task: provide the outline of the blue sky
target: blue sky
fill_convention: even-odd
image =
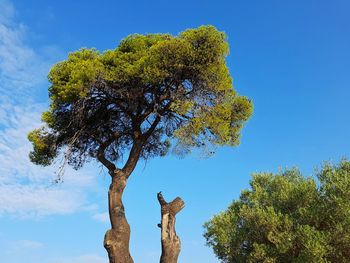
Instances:
[[[27,263],[107,263],[106,254],[102,245],[104,233],[109,227],[106,215],[109,178],[97,163],[91,163],[77,172],[67,168],[63,184],[52,184],[57,167],[43,168],[30,164],[27,157],[30,146],[26,139],[27,132],[40,124],[40,114],[48,104],[46,75],[51,65],[65,58],[68,52],[83,47],[93,47],[102,50],[114,48],[122,38],[132,33],[151,33],[160,32],[176,34],[188,28],[210,23],[227,34],[231,52],[227,60],[237,91],[253,99],[255,111],[254,115],[243,130],[241,146],[233,149],[226,147],[219,149],[214,157],[207,159],[194,155],[181,159],[171,156],[151,160],[139,164],[128,184],[124,198],[127,216],[132,229],[131,249],[135,262],[150,263],[157,262],[160,254],[160,234],[157,225],[160,215],[156,194],[161,189],[168,200],[180,195],[187,205],[177,218],[177,231],[183,243],[179,263],[213,263],[218,261],[204,242],[202,224],[227,206],[248,185],[251,173],[262,171],[277,171],[281,168],[298,166],[305,175],[310,175],[325,161],[337,162],[341,157],[350,157],[350,73],[350,2],[345,0],[269,1],[204,0],[200,1],[42,1],[0,0],[0,258],[3,263],[20,263],[25,258]]]

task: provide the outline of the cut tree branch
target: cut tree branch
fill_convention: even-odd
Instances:
[[[176,234],[175,227],[176,218],[175,217],[177,213],[181,211],[184,207],[184,201],[179,197],[175,198],[174,200],[169,203],[166,202],[161,192],[157,193],[157,197],[161,207],[161,224],[157,225],[161,228],[161,238],[162,252],[160,260],[160,263],[177,263],[178,258],[181,248],[181,243],[179,238]]]

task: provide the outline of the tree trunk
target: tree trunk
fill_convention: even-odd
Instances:
[[[122,195],[125,188],[128,176],[121,170],[115,170],[112,175],[112,181],[109,190],[108,195],[109,209],[109,213],[111,225],[111,229],[106,232],[104,239],[104,246],[108,253],[110,263],[133,263],[133,260],[130,254],[129,249],[130,231],[130,227],[126,219],[125,214],[124,207],[122,201]]]
[[[160,263],[177,263],[178,258],[181,248],[181,243],[179,238],[176,234],[175,227],[176,218],[175,217],[178,212],[183,209],[184,205],[184,201],[179,197],[175,198],[172,202],[168,203],[165,201],[160,191],[157,195],[158,200],[161,206],[161,224],[157,225],[161,228],[161,238],[162,252],[160,260]]]

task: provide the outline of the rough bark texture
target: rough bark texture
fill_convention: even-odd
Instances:
[[[183,209],[184,205],[184,201],[179,197],[175,198],[172,202],[168,203],[165,201],[160,191],[157,195],[158,200],[161,206],[161,224],[157,225],[161,228],[161,238],[162,252],[160,260],[160,263],[177,263],[178,258],[181,248],[181,243],[179,238],[176,234],[175,227],[176,218],[175,217],[178,212]]]
[[[138,132],[135,132],[135,137],[136,139],[132,147],[127,161],[123,168],[119,169],[111,162],[104,157],[104,152],[110,143],[108,141],[104,144],[102,144],[98,154],[98,159],[108,169],[112,179],[108,194],[109,214],[111,225],[111,229],[106,232],[104,240],[104,246],[108,253],[110,263],[134,263],[129,251],[130,231],[130,227],[126,219],[124,207],[122,201],[122,197],[127,181],[137,164],[142,150],[142,144],[143,142]]]
[[[112,175],[112,182],[110,186],[108,194],[109,210],[110,219],[111,225],[111,229],[106,232],[104,240],[104,246],[108,253],[110,263],[133,263],[129,250],[130,231],[130,227],[126,219],[125,214],[124,207],[122,201],[122,195],[125,188],[128,176],[121,170],[115,170]]]

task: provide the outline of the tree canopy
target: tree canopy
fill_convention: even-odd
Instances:
[[[212,247],[216,255],[222,262],[231,263],[248,262],[283,263],[293,262],[297,263],[308,262],[318,263],[323,262],[345,263],[350,261],[350,161],[344,160],[337,165],[325,164],[315,177],[303,177],[297,169],[287,170],[278,174],[266,173],[254,174],[250,183],[251,189],[243,191],[239,199],[231,204],[227,210],[215,216],[205,224],[205,236],[208,245]]]
[[[31,132],[28,137],[33,144],[33,150],[30,154],[31,162],[42,165],[50,165],[60,152],[65,152],[66,161],[75,168],[80,168],[89,158],[97,158],[110,170],[115,169],[115,162],[121,159],[126,151],[136,153],[137,159],[165,155],[171,147],[175,153],[185,154],[195,147],[203,147],[207,145],[235,145],[239,143],[240,131],[244,123],[252,113],[252,103],[248,98],[238,95],[233,88],[232,81],[226,62],[226,57],[229,51],[226,35],[212,26],[202,26],[195,29],[189,29],[176,36],[168,34],[134,34],[124,38],[115,49],[101,52],[95,49],[84,48],[69,54],[67,59],[53,66],[48,77],[50,83],[49,94],[51,103],[49,109],[41,115],[44,126]]]

